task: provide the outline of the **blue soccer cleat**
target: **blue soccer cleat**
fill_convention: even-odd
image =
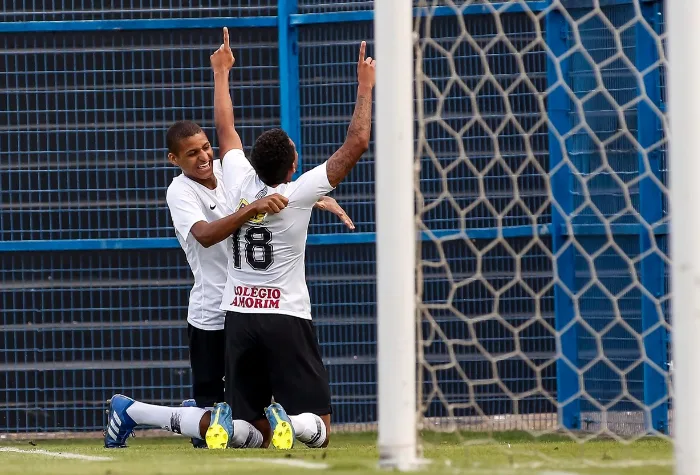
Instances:
[[[226,449],[233,434],[233,428],[232,413],[230,407],[225,403],[216,403],[211,411],[211,421],[205,436],[206,444],[209,449]]]
[[[105,448],[127,448],[126,439],[133,434],[133,430],[137,424],[133,420],[127,413],[127,409],[134,403],[134,400],[120,394],[115,394],[109,401],[107,424],[104,431],[104,444]]]
[[[202,439],[191,437],[191,442],[194,448],[201,449],[206,449],[207,447],[206,441]],[[193,399],[186,399],[181,404],[182,407],[198,407],[196,401]]]
[[[272,430],[272,443],[275,448],[282,450],[288,450],[293,447],[295,439],[295,432],[291,420],[281,405],[277,403],[273,403],[265,409],[265,415],[269,422]]]

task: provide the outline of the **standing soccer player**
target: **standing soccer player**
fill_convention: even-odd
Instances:
[[[228,264],[228,275],[221,308],[227,310],[225,328],[227,353],[226,370],[226,398],[231,410],[231,418],[247,421],[263,432],[269,422],[273,446],[289,450],[296,439],[310,447],[326,447],[329,440],[331,409],[328,375],[322,361],[315,329],[311,319],[310,299],[305,280],[305,251],[308,225],[314,202],[331,191],[345,178],[369,147],[373,89],[375,82],[375,61],[365,57],[366,43],[361,43],[358,64],[358,89],[355,109],[345,142],[330,159],[292,182],[298,160],[295,145],[282,129],[267,130],[255,142],[249,162],[245,156],[235,133],[228,81],[232,57],[226,32],[224,44],[213,56],[231,57],[231,61],[212,62],[215,79],[215,120],[224,160],[223,165],[228,205],[240,210],[256,199],[279,193],[288,199],[288,206],[278,214],[257,216],[244,224],[234,236],[233,251]],[[231,433],[228,414],[222,411],[219,423],[210,425],[206,437],[209,445],[225,444]],[[264,418],[260,410],[267,405]],[[272,395],[276,403],[269,406]]]

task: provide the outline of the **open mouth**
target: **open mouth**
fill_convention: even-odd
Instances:
[[[211,167],[211,162],[207,162],[203,164],[202,164],[197,167],[198,170],[203,171],[209,170]]]

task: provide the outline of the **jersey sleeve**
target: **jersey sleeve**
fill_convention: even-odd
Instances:
[[[179,234],[186,239],[193,225],[200,221],[207,221],[206,217],[201,207],[201,203],[194,192],[187,187],[179,186],[169,186],[166,196],[166,199],[174,225]]]
[[[222,160],[223,174],[223,179],[226,187],[232,186],[239,180],[253,169],[250,163],[241,149],[233,149],[227,152]]]
[[[327,194],[335,188],[329,182],[327,174],[327,162],[326,162],[303,174],[295,181],[290,186],[285,194],[289,200],[289,206],[294,206],[302,208],[311,208],[317,202],[319,198]]]

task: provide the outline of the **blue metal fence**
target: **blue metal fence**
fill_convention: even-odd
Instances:
[[[568,10],[549,9],[550,0],[507,5],[495,0],[467,4],[458,13],[446,4],[432,9],[433,18],[420,24],[422,67],[435,87],[419,84],[425,117],[441,116],[425,122],[426,153],[419,155],[422,200],[431,208],[420,216],[427,229],[440,238],[422,240],[424,267],[423,301],[431,316],[421,322],[424,358],[422,391],[428,416],[555,412],[559,400],[563,426],[579,429],[583,415],[603,405],[617,411],[654,406],[646,425],[665,432],[668,405],[665,381],[667,308],[655,302],[669,291],[662,254],[666,252],[666,196],[653,176],[665,183],[666,165],[659,109],[663,111],[664,77],[654,34],[664,28],[661,1],[616,0],[595,17],[574,23],[590,11],[591,1],[563,1]],[[170,122],[187,118],[201,123],[214,141],[210,54],[220,42],[220,27],[229,26],[237,59],[231,87],[243,141],[247,149],[262,130],[281,124],[298,143],[303,171],[328,158],[343,140],[354,104],[356,49],[363,38],[372,46],[372,1],[204,0],[199,8],[184,8],[174,0],[118,0],[98,11],[83,0],[8,1],[0,9],[0,309],[0,431],[94,430],[101,427],[103,402],[117,390],[150,402],[176,403],[190,396],[184,321],[191,275],[174,236],[163,196],[176,170],[165,162],[164,134]],[[307,276],[323,353],[330,373],[336,422],[357,423],[376,421],[376,307],[374,257],[374,157],[371,151],[334,195],[355,220],[358,230],[351,233],[326,214],[313,213],[309,237]],[[432,395],[436,384],[449,402],[461,405],[451,412]],[[570,50],[580,37],[584,49],[555,63],[552,58]],[[586,96],[596,86],[610,93]],[[638,154],[635,139],[651,153]],[[453,82],[457,76],[474,98]],[[636,18],[632,27],[610,33]],[[455,164],[463,149],[467,159]]]

